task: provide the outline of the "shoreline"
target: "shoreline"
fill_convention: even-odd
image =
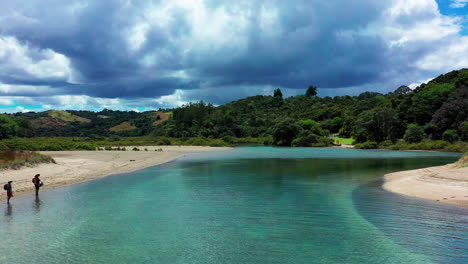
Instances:
[[[141,151],[132,151],[131,149],[126,151],[44,151],[39,153],[51,156],[56,162],[56,164],[50,163],[40,164],[33,167],[25,167],[18,170],[4,170],[0,171],[0,182],[2,186],[9,180],[13,180],[13,192],[14,196],[12,202],[14,202],[14,197],[17,197],[34,193],[34,187],[31,181],[35,174],[41,174],[41,179],[46,185],[40,189],[43,191],[93,180],[116,174],[126,173],[170,162],[182,156],[198,152],[227,150],[233,148],[222,147],[180,146],[134,146],[139,148]],[[6,192],[2,190],[0,197],[0,201],[6,200]],[[149,151],[144,151],[145,147]],[[155,151],[161,149],[164,151]]]
[[[460,168],[454,163],[441,166],[431,167],[419,169],[396,172],[384,175],[384,180],[383,189],[391,192],[413,197],[429,200],[440,203],[466,208],[468,208],[468,167]]]

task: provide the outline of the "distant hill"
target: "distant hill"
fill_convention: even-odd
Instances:
[[[108,129],[113,132],[117,132],[133,130],[137,129],[138,128],[130,123],[131,122],[125,121],[118,125]]]
[[[72,122],[90,123],[91,121],[90,119],[84,118],[70,113],[66,111],[58,110],[50,110],[45,112],[48,115],[43,117],[33,118],[31,121],[33,127],[56,128],[63,127],[67,125]]]
[[[160,125],[168,120],[171,116],[170,112],[158,111],[151,111],[142,113],[138,113],[133,111],[116,111],[105,109],[103,111],[97,112],[90,111],[58,110],[52,110],[36,113],[32,112],[26,113],[17,113],[12,115],[13,119],[21,120],[28,123],[29,134],[35,136],[64,136],[66,137],[71,136],[75,137],[84,136],[109,136],[113,135],[124,136],[140,136],[149,134],[155,126]]]
[[[172,112],[165,113],[165,112],[158,111],[151,116],[156,119],[153,123],[153,126],[157,126],[160,125],[166,121],[171,117],[172,113]]]
[[[258,95],[231,102],[217,107],[203,102],[192,103],[173,109],[139,113],[132,111],[116,111],[105,109],[99,112],[85,111],[62,111],[54,110],[37,113],[20,113],[4,116],[5,122],[16,122],[18,129],[13,126],[5,135],[0,134],[0,139],[13,135],[22,136],[106,137],[115,135],[120,136],[141,136],[145,135],[175,137],[205,137],[216,138],[239,137],[256,137],[276,139],[282,137],[290,138],[277,144],[302,144],[301,142],[314,142],[319,144],[320,138],[334,133],[346,138],[353,137],[357,142],[374,141],[378,143],[405,138],[409,141],[427,139],[444,139],[450,141],[461,139],[468,141],[468,69],[462,69],[444,74],[412,90],[406,86],[398,87],[395,91],[385,94],[367,91],[357,96],[316,97],[311,94],[283,98],[280,92],[276,91],[274,96]]]

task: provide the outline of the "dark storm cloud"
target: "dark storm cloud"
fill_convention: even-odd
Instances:
[[[114,98],[155,97],[172,94],[176,89],[191,90],[192,95],[204,93],[221,103],[235,97],[261,90],[265,87],[283,87],[289,89],[304,89],[309,85],[331,88],[354,87],[369,87],[370,83],[382,83],[398,76],[401,81],[414,80],[417,75],[426,76],[428,72],[420,71],[411,63],[429,52],[433,44],[408,46],[403,49],[391,48],[386,40],[379,34],[378,21],[383,19],[384,13],[394,1],[299,1],[213,1],[180,1],[180,6],[173,1],[120,0],[94,1],[31,0],[27,1],[4,0],[0,12],[0,37],[14,37],[20,45],[27,46],[30,54],[22,54],[32,61],[41,61],[46,49],[65,56],[69,61],[70,73],[50,77],[46,73],[38,75],[36,70],[25,73],[15,66],[0,74],[0,83],[20,85],[49,85],[52,93]],[[399,16],[395,23],[410,27],[419,20],[429,19],[431,13],[421,12],[411,16]],[[377,28],[371,28],[372,23],[377,23]],[[213,96],[217,92],[225,94]]]

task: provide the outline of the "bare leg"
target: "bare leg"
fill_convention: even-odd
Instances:
[[[12,196],[8,196],[7,201],[8,205],[11,197]]]

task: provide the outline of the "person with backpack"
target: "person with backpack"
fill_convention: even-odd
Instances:
[[[7,202],[9,205],[9,202],[11,198],[12,197],[13,197],[12,185],[10,184],[14,181],[9,180],[11,181],[8,181],[8,183],[4,185],[4,190],[8,191],[7,192]]]
[[[35,193],[37,197],[39,192],[40,187],[42,187],[44,185],[42,181],[41,181],[39,177],[40,175],[41,174],[36,174],[34,178],[33,177],[32,181],[35,187]]]

